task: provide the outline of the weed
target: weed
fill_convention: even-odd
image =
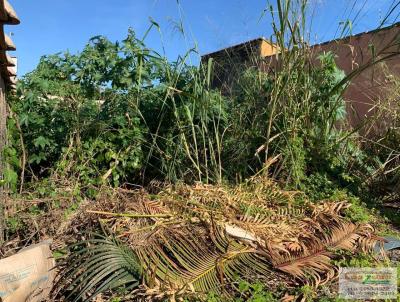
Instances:
[[[243,281],[239,283],[239,291],[241,294],[241,296],[248,296],[248,298],[241,298],[241,297],[236,299],[235,302],[271,302],[278,301],[275,296],[275,295],[270,292],[266,290],[265,285],[259,282],[257,283],[250,283]]]

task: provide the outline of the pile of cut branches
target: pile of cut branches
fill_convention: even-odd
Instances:
[[[223,295],[232,295],[237,289],[239,280],[259,280],[273,289],[283,284],[288,288],[306,284],[317,286],[335,278],[337,269],[331,261],[338,251],[369,252],[380,239],[374,235],[372,227],[366,224],[354,224],[340,213],[349,205],[345,202],[333,202],[325,201],[318,204],[309,203],[300,193],[283,191],[270,181],[257,178],[236,187],[215,186],[199,184],[192,186],[184,185],[166,186],[155,196],[142,190],[132,191],[117,189],[103,193],[97,201],[82,208],[66,229],[72,236],[81,241],[72,246],[61,267],[60,277],[54,293],[67,301],[88,301],[98,294],[123,287],[127,295],[136,299],[165,300],[191,296],[206,297],[207,293],[213,292]]]

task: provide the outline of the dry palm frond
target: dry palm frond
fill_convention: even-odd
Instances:
[[[290,244],[285,252],[275,250],[273,245],[268,247],[271,254],[271,260],[274,264],[274,267],[292,275],[303,281],[310,282],[316,285],[320,284],[323,279],[327,280],[331,278],[335,275],[336,269],[331,261],[335,251],[341,250],[345,250],[354,252],[358,250],[366,251],[370,251],[375,244],[377,239],[372,236],[372,228],[367,225],[357,225],[341,220],[339,220],[327,227],[327,231],[322,232],[318,229],[316,234],[312,236],[300,239],[294,251]]]
[[[264,257],[255,249],[227,237],[220,231],[215,231],[209,239],[200,237],[190,238],[170,235],[161,245],[154,245],[148,248],[138,250],[138,255],[142,259],[146,269],[153,272],[158,281],[152,280],[156,284],[162,282],[160,285],[160,291],[167,293],[175,293],[194,292],[205,294],[211,291],[222,292],[226,284],[231,284],[237,280],[237,276],[263,276],[267,277],[272,276],[271,266],[265,257]],[[151,279],[148,284],[152,284]]]
[[[90,206],[81,219],[93,221],[86,225],[95,225],[100,220],[103,227],[109,230],[135,253],[145,273],[142,294],[151,296],[153,300],[193,293],[204,294],[210,291],[223,292],[227,289],[234,292],[236,280],[243,279],[274,281],[289,283],[288,276],[294,276],[298,282],[305,282],[317,285],[333,277],[337,271],[331,261],[336,250],[361,251],[368,251],[377,239],[368,225],[356,225],[344,219],[340,211],[349,205],[344,202],[326,202],[316,205],[306,204],[301,207],[292,204],[291,193],[279,193],[279,188],[272,183],[259,181],[234,188],[197,184],[193,186],[181,185],[167,187],[157,195],[150,195],[143,191],[126,192],[119,190]],[[102,209],[117,214],[105,218],[101,215]],[[286,201],[286,210],[279,210],[284,197]],[[279,199],[275,202],[267,196],[275,196]],[[136,215],[117,215],[131,213]]]
[[[258,214],[254,216],[247,216],[239,217],[239,220],[234,221],[236,225],[251,232],[264,240],[276,240],[276,238],[281,238],[297,236],[300,230],[299,228],[294,229],[292,224],[289,220],[278,217],[271,217]]]

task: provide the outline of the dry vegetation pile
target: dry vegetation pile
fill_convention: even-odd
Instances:
[[[332,260],[339,257],[338,251],[348,251],[354,254],[371,251],[379,239],[370,225],[354,223],[344,216],[343,212],[349,205],[346,201],[310,203],[301,192],[282,191],[274,182],[260,178],[255,178],[236,187],[198,184],[191,186],[182,184],[153,187],[154,195],[142,190],[108,189],[103,191],[95,201],[82,203],[76,212],[67,219],[62,219],[63,209],[58,212],[53,210],[33,223],[43,236],[53,235],[55,240],[52,248],[62,251],[68,246],[71,253],[65,260],[56,292],[64,299],[88,297],[95,293],[107,291],[102,284],[108,279],[116,278],[118,274],[137,275],[130,296],[161,300],[167,298],[172,299],[194,295],[205,298],[209,292],[232,296],[237,291],[240,280],[260,281],[273,291],[283,287],[292,288],[307,284],[316,287],[336,278],[337,268]],[[125,266],[120,258],[122,253],[122,259],[131,259],[137,266]],[[137,273],[132,273],[132,267],[137,267]],[[103,237],[98,235],[100,230],[104,231]],[[69,245],[77,240],[82,243]],[[127,283],[131,284],[129,277]]]

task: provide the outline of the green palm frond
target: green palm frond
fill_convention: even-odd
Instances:
[[[112,290],[117,288],[124,287],[128,290],[137,287],[142,273],[141,267],[137,258],[131,249],[114,239],[98,235],[96,238],[81,242],[71,246],[71,252],[68,258],[63,262],[64,271],[60,274],[58,283],[56,285],[55,295],[61,296],[67,301],[89,301],[96,296],[101,293]]]

